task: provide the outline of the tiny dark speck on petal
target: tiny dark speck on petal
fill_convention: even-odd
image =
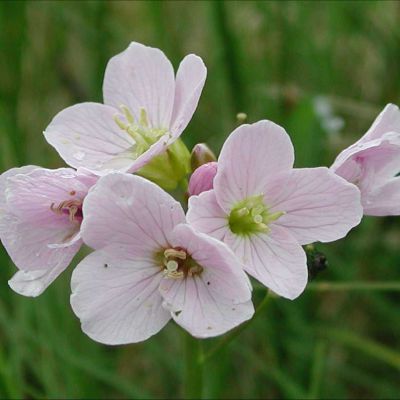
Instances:
[[[108,268],[109,265],[106,263],[105,265],[104,263],[104,268]]]
[[[210,285],[210,282],[208,280],[207,285]]]

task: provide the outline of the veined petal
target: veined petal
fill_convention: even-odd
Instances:
[[[62,269],[68,266],[79,249],[81,245],[81,241],[73,242],[70,246],[63,248],[51,248],[48,244],[57,243],[62,243],[76,232],[72,229],[69,231],[63,226],[45,227],[35,226],[20,220],[14,215],[8,213],[0,219],[0,237],[3,244],[9,255],[14,263],[19,269],[27,271],[46,270],[51,270],[57,267]]]
[[[75,227],[77,231],[80,229],[70,222],[67,215],[54,212],[51,208],[57,207],[60,203],[71,200],[76,200],[83,201],[89,189],[93,182],[83,182],[79,179],[75,170],[68,168],[62,168],[55,170],[40,168],[37,168],[25,174],[17,174],[7,179],[6,186],[6,199],[11,213],[17,216],[22,221],[41,228],[45,227],[62,228],[69,232]]]
[[[126,50],[112,58],[108,63],[105,74],[103,87],[104,103],[117,108],[123,105],[128,107],[136,120],[140,120],[140,109],[145,109],[150,126],[154,128],[163,128],[168,129],[170,125],[174,101],[175,84],[175,80],[173,68],[170,62],[162,51],[158,49],[145,46],[136,42],[132,42]]]
[[[294,299],[302,293],[306,286],[308,278],[308,273],[305,253],[295,238],[285,229],[272,224],[269,234],[260,233],[248,236],[234,235],[227,237],[226,241],[243,263],[245,270],[267,287],[279,295],[290,299]]]
[[[83,167],[98,175],[102,175],[114,170],[128,171],[134,161],[134,149],[135,141],[126,131],[120,128],[114,119],[120,113],[116,108],[101,104],[93,103],[82,103],[67,108],[56,115],[44,133],[46,140],[55,148],[66,163],[75,168]]]
[[[223,241],[225,235],[229,229],[228,219],[227,215],[219,205],[216,198],[214,189],[203,193],[198,196],[191,196],[189,199],[189,206],[186,218],[188,222],[197,230],[212,236],[219,240]]]
[[[204,86],[207,74],[207,70],[201,58],[195,55],[191,54],[184,58],[180,64],[176,77],[175,97],[171,125],[171,131],[174,136],[179,136],[186,127],[191,119],[195,110],[196,110],[200,96]]]
[[[13,277],[8,281],[8,283],[12,290],[21,295],[29,297],[36,297],[42,294],[53,281],[65,270],[68,265],[65,265],[65,263],[60,263],[60,264],[51,269],[45,270],[44,269],[27,271],[21,270],[15,273]]]
[[[328,169],[321,166],[320,168],[293,169],[290,173],[284,174],[268,185],[265,191],[265,202],[271,213],[278,212],[286,213],[274,222],[278,225],[284,227],[291,232],[301,245],[316,241],[327,242],[339,239],[345,236],[351,228],[359,224],[362,217],[362,207],[360,201],[360,193],[357,187],[341,178]]]
[[[179,280],[172,279],[167,277],[161,282],[160,291],[165,300],[164,305],[171,313],[175,321],[194,336],[201,338],[216,336],[224,333],[252,317],[254,310],[251,300],[251,292],[249,280],[245,274],[239,261],[228,247],[215,239],[194,231],[188,224],[182,224],[175,227],[173,246],[184,248],[196,263],[203,268],[202,272],[198,275]]]
[[[7,207],[6,202],[6,194],[7,182],[8,178],[10,178],[18,174],[25,174],[31,172],[36,169],[41,168],[39,167],[31,165],[22,167],[14,168],[13,168],[7,171],[0,175],[0,219],[3,212],[4,213],[5,212]]]
[[[380,138],[385,134],[389,132],[395,132],[400,133],[400,110],[396,105],[388,103],[385,107],[375,120],[370,128],[364,136],[360,140],[360,142],[364,142]]]
[[[397,177],[387,181],[386,183],[381,186],[376,188],[372,191],[364,196],[362,200],[365,215],[379,216],[400,215],[400,178]]]
[[[361,183],[365,186],[365,181],[373,178],[374,183],[391,178],[400,171],[400,133],[389,132],[379,138],[364,142],[358,142],[343,151],[337,158],[331,167],[334,172],[345,179],[351,182]]]
[[[101,178],[86,198],[83,208],[83,221],[81,229],[83,239],[85,243],[95,249],[99,249],[110,244],[123,244],[132,248],[137,249],[138,253],[149,254],[169,246],[169,237],[175,225],[185,221],[184,211],[178,202],[156,185],[138,176],[119,173],[113,173]]]
[[[170,314],[162,307],[162,298],[158,290],[160,282],[163,277],[161,269],[146,259],[126,259],[124,254],[118,254],[118,250],[111,247],[93,253],[84,259],[73,272],[71,284],[72,289],[71,304],[74,311],[81,321],[83,331],[94,340],[105,344],[114,345],[140,342],[155,334],[164,327],[170,318]]]
[[[276,175],[291,169],[294,161],[294,150],[289,137],[283,128],[270,121],[265,120],[249,125],[243,125],[237,128],[227,139],[222,149],[218,162],[218,171],[214,180],[214,187],[218,203],[228,213],[232,205],[248,197],[261,194],[266,182],[275,178]]]

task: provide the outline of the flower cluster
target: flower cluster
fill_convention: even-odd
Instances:
[[[125,51],[110,60],[106,69],[103,88],[105,104],[83,103],[67,108],[56,115],[43,134],[70,167],[53,170],[32,166],[11,169],[0,176],[0,239],[19,271],[8,281],[11,289],[25,296],[38,296],[66,269],[83,244],[94,250],[73,270],[71,305],[81,322],[83,331],[96,341],[112,345],[143,341],[158,332],[172,319],[195,337],[204,338],[222,334],[251,318],[254,313],[249,275],[278,295],[292,300],[305,290],[308,279],[306,256],[302,246],[318,241],[329,242],[342,238],[359,223],[363,215],[400,215],[400,111],[395,105],[388,105],[363,137],[339,155],[331,168],[293,168],[294,150],[289,136],[283,128],[267,120],[240,126],[228,137],[217,159],[204,143],[196,145],[191,155],[179,138],[194,114],[206,79],[206,67],[199,57],[191,54],[183,59],[175,76],[172,65],[162,51],[132,42]],[[184,184],[190,172],[188,212],[168,192]]]

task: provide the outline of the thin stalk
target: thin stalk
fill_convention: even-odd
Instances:
[[[200,361],[202,357],[202,344],[200,340],[194,338],[189,334],[185,332],[184,342],[185,350],[185,359],[184,382],[184,399],[201,399],[203,390],[203,365]]]
[[[265,296],[261,302],[258,306],[252,319],[241,325],[230,333],[226,335],[200,359],[203,364],[214,356],[221,350],[230,343],[237,337],[260,315],[262,311],[267,305],[270,301],[272,297],[268,295],[268,291],[267,289]]]

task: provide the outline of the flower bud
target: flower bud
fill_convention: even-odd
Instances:
[[[202,165],[194,171],[190,178],[189,185],[189,194],[190,196],[194,195],[198,195],[205,191],[211,190],[213,187],[213,181],[215,176],[217,172],[217,162],[209,162]]]
[[[193,171],[200,167],[202,165],[211,162],[216,161],[216,157],[210,148],[204,143],[200,143],[195,145],[192,151],[191,156],[191,166]]]

